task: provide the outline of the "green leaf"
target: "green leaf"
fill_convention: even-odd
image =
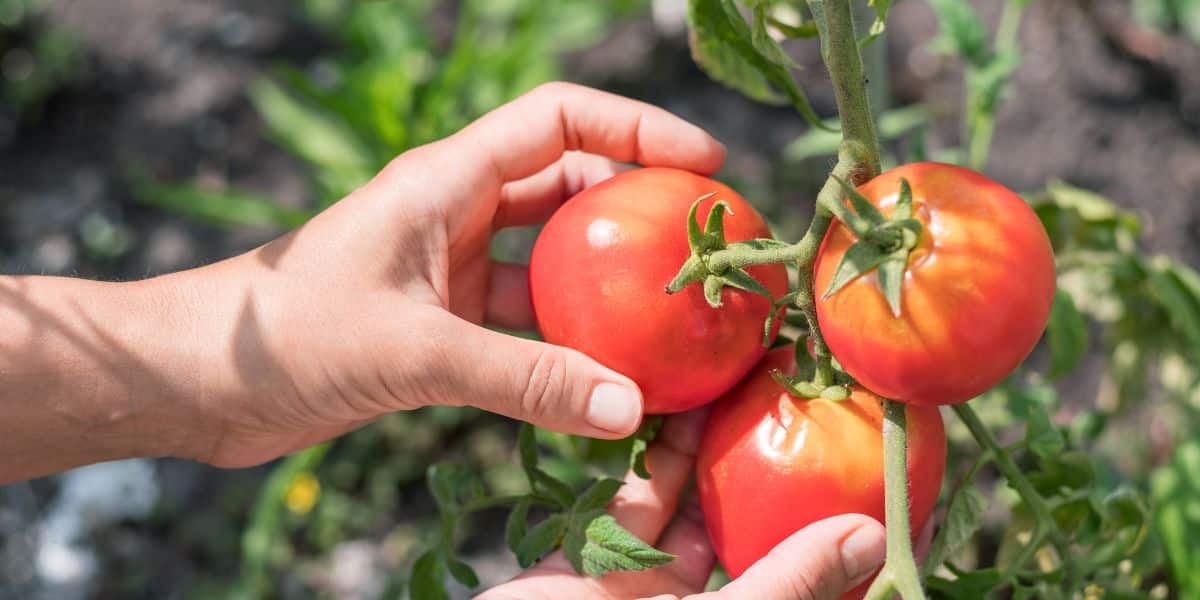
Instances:
[[[564,514],[558,513],[552,515],[532,528],[528,532],[518,545],[516,553],[519,564],[523,569],[533,565],[537,560],[557,546],[566,530],[567,524],[567,518]]]
[[[1180,598],[1191,598],[1200,597],[1200,536],[1195,535],[1200,529],[1200,444],[1200,438],[1195,437],[1179,445],[1174,451],[1169,464],[1159,468],[1152,474],[1150,487],[1155,529],[1161,541]]]
[[[575,494],[571,487],[566,483],[539,468],[534,470],[533,475],[532,487],[536,492],[540,492],[553,501],[562,508],[566,508],[572,505],[575,500]]]
[[[859,41],[860,50],[866,47],[876,40],[885,30],[887,16],[890,4],[890,0],[869,0],[868,4],[875,9],[876,16],[869,29],[868,35]]]
[[[956,54],[964,57],[969,64],[979,66],[985,64],[989,59],[986,36],[987,32],[982,20],[969,3],[958,0],[929,0],[929,4],[933,11],[938,23],[938,32],[928,45],[930,52],[937,54]]]
[[[1057,289],[1046,332],[1050,353],[1050,366],[1049,377],[1055,378],[1073,371],[1080,363],[1087,349],[1088,343],[1088,333],[1086,320],[1076,307],[1070,295],[1064,291]]]
[[[440,511],[445,512],[454,512],[458,510],[457,492],[462,474],[456,465],[448,463],[437,463],[427,468],[426,479],[428,487]]]
[[[768,15],[767,19],[770,26],[781,32],[784,36],[794,39],[805,39],[817,37],[819,32],[817,25],[813,20],[805,20],[796,25],[788,24]]]
[[[921,568],[923,576],[930,575],[947,560],[956,555],[983,525],[988,503],[987,497],[970,481],[964,481],[950,501],[945,518],[937,534],[929,548],[929,552]]]
[[[446,590],[444,581],[445,575],[443,564],[437,550],[429,550],[423,554],[414,562],[410,579],[410,597],[425,600],[448,600],[449,596]]]
[[[562,548],[564,555],[576,573],[581,575],[585,574],[584,562],[582,553],[587,541],[585,532],[587,523],[605,512],[600,509],[594,509],[583,514],[573,513],[562,543]]]
[[[752,45],[761,55],[777,65],[787,68],[800,68],[771,36],[768,30],[769,19],[767,14],[769,7],[769,3],[761,0],[754,4],[752,8],[751,37]]]
[[[755,100],[779,105],[786,98],[806,120],[816,127],[827,128],[819,119],[805,95],[786,68],[770,61],[753,46],[750,28],[737,12],[731,0],[688,0],[689,42],[693,58],[699,67],[713,79],[742,93]]]
[[[232,226],[273,226],[285,229],[292,229],[305,223],[314,214],[309,211],[282,206],[269,199],[252,194],[233,190],[210,190],[189,184],[161,184],[134,174],[133,194],[136,199],[145,204],[162,208],[180,215],[221,225]]]
[[[842,140],[839,119],[824,120],[827,129],[811,128],[787,144],[783,151],[784,160],[791,162],[797,162],[814,157],[836,155]],[[929,110],[921,103],[885,111],[878,117],[879,141],[888,141],[897,139],[909,132],[928,124],[930,120]]]
[[[889,255],[878,267],[878,281],[887,302],[894,316],[899,318],[901,314],[901,297],[905,271],[907,266],[908,250],[900,250]]]
[[[1025,416],[1026,424],[1025,440],[1032,452],[1043,458],[1049,458],[1061,452],[1065,446],[1065,440],[1058,428],[1053,425],[1046,410],[1041,404],[1031,403]]]
[[[480,583],[477,575],[473,568],[468,564],[455,558],[451,557],[446,560],[446,567],[453,578],[461,584],[469,588],[477,587]]]
[[[1200,347],[1200,280],[1191,270],[1176,264],[1168,258],[1160,256],[1152,259],[1149,274],[1149,283],[1151,292],[1168,316],[1172,324],[1192,348]]]
[[[851,282],[875,268],[888,259],[890,255],[886,254],[875,245],[864,241],[857,241],[847,249],[837,267],[829,286],[822,297],[829,298]]]
[[[532,485],[534,478],[533,472],[537,469],[538,457],[536,443],[536,432],[534,426],[527,423],[521,423],[518,434],[518,447],[522,468],[526,473]]]
[[[505,533],[505,541],[508,548],[515,553],[519,546],[521,541],[526,537],[527,530],[528,513],[533,501],[527,497],[518,501],[511,510],[506,520]]]
[[[630,458],[630,469],[640,478],[650,480],[651,474],[646,467],[645,456],[649,443],[655,439],[665,419],[659,414],[646,418],[634,437]]]
[[[604,478],[597,480],[577,498],[571,510],[578,513],[604,508],[612,499],[624,483],[620,480],[609,478]]]
[[[929,590],[939,593],[933,597],[942,597],[957,600],[976,600],[989,597],[1002,579],[1000,571],[994,567],[979,570],[960,573],[953,579],[949,579],[938,576],[929,577],[926,581]]]
[[[586,528],[586,543],[581,551],[583,571],[591,577],[599,577],[611,571],[638,571],[662,565],[674,560],[675,556],[658,550],[647,544],[619,525],[612,516],[605,514],[592,519]]]

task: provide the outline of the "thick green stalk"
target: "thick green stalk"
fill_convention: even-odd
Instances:
[[[887,562],[866,593],[864,600],[885,600],[890,598],[898,591],[905,600],[924,599],[924,595],[912,549],[908,492],[907,457],[906,404],[884,399],[884,419],[883,423],[886,500],[885,509],[887,532]]]
[[[821,28],[821,41],[822,55],[833,84],[838,111],[842,126],[843,140],[861,144],[863,154],[861,163],[852,172],[848,180],[859,185],[880,173],[880,151],[863,71],[863,66],[856,37],[852,11],[849,0],[808,0],[815,18],[824,18],[825,27]]]

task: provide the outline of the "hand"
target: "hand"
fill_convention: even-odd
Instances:
[[[647,481],[631,473],[608,509],[617,521],[638,537],[679,558],[664,566],[641,572],[615,572],[598,579],[577,575],[559,551],[510,581],[481,594],[480,600],[530,600],[636,598],[652,597],[659,600],[688,596],[692,599],[833,600],[868,578],[882,565],[885,551],[884,528],[875,520],[863,515],[844,515],[817,522],[787,538],[738,578],[717,592],[702,593],[715,562],[697,502],[691,493],[677,512],[676,505],[692,471],[696,451],[707,410],[703,408],[670,417],[645,457],[653,478]]]
[[[724,147],[698,128],[652,106],[570,84],[548,84],[495,111],[450,138],[402,154],[369,183],[295,231],[246,255],[170,278],[198,316],[192,334],[226,368],[210,375],[205,412],[214,417],[208,443],[192,450],[193,457],[223,466],[251,465],[340,434],[385,413],[431,405],[471,405],[560,431],[608,439],[632,434],[641,419],[641,396],[634,382],[575,351],[488,331],[481,323],[516,329],[534,328],[525,267],[494,262],[489,255],[489,240],[498,229],[541,223],[569,196],[615,173],[619,161],[713,173],[723,163]]]

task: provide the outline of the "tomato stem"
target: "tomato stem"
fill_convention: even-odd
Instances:
[[[1001,446],[970,406],[964,403],[951,406],[955,412],[982,448],[993,456],[996,467],[1029,508],[1035,520],[1034,530],[1029,541],[1023,549],[1007,575],[1011,578],[1034,553],[1044,540],[1049,540],[1058,555],[1059,564],[1065,569],[1067,581],[1074,581],[1074,565],[1070,558],[1070,547],[1065,537],[1054,519],[1051,506],[1037,491],[1013,461],[1007,448]]]
[[[884,475],[886,494],[885,508],[887,547],[887,557],[884,567],[865,595],[865,600],[878,600],[891,598],[896,591],[906,600],[922,600],[926,597],[923,591],[912,547],[908,491],[906,405],[902,403],[885,399],[883,429]]]

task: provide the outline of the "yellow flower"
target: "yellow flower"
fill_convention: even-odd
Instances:
[[[285,494],[284,500],[287,508],[292,512],[299,515],[304,515],[311,511],[320,497],[320,483],[311,473],[303,472],[293,478]]]

